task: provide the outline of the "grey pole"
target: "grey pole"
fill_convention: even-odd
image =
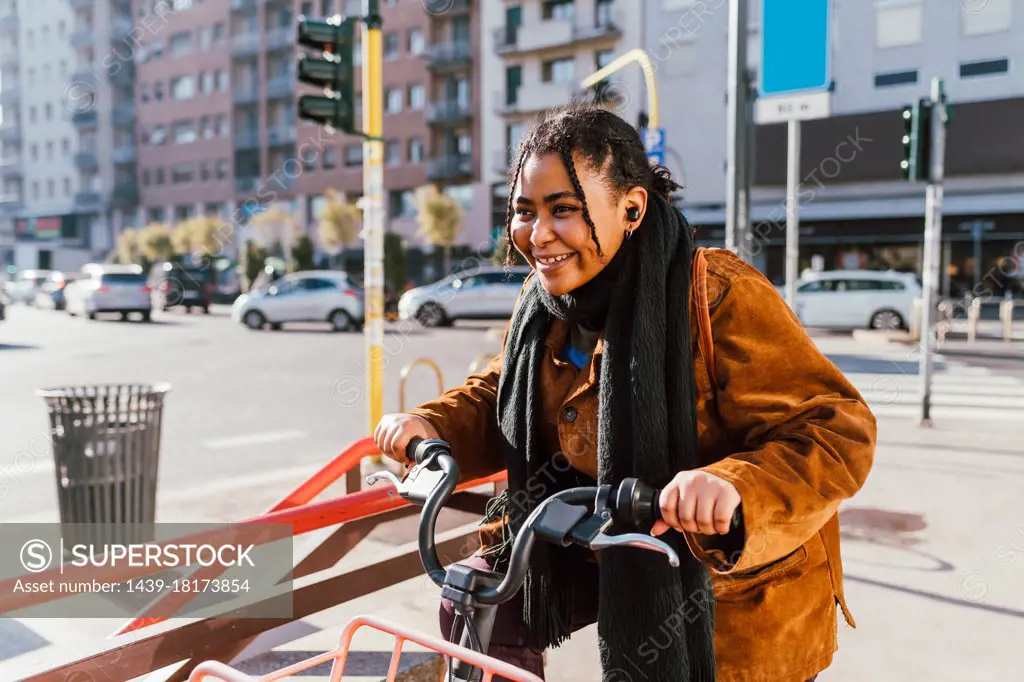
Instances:
[[[924,242],[923,276],[920,371],[922,388],[920,426],[931,426],[931,387],[933,375],[932,338],[932,312],[936,304],[938,294],[944,167],[944,156],[946,129],[945,96],[942,78],[937,77],[932,79],[930,99],[932,103],[930,126],[932,147],[931,151],[929,181],[926,192],[926,216]]]
[[[744,260],[749,262],[750,256],[744,238],[749,220],[749,200],[747,174],[747,128],[749,124],[747,67],[748,17],[748,0],[730,0],[729,7],[727,92],[727,150],[725,241],[726,248],[738,254]]]
[[[785,271],[786,283],[786,300],[790,307],[795,310],[796,284],[798,275],[799,231],[799,206],[797,194],[799,184],[800,170],[801,126],[799,119],[789,119],[788,125],[787,176],[786,207],[787,222]]]

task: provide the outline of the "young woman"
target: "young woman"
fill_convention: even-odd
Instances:
[[[524,285],[499,356],[462,386],[406,414],[387,415],[374,434],[383,453],[403,462],[410,437],[440,437],[449,443],[465,479],[508,469],[509,493],[489,516],[502,539],[469,560],[479,566],[502,566],[517,528],[542,499],[567,486],[615,483],[631,475],[661,487],[661,520],[652,530],[678,550],[683,565],[672,569],[660,554],[627,549],[609,550],[596,557],[539,543],[520,597],[499,608],[489,654],[543,675],[542,650],[560,644],[576,629],[597,621],[603,670],[615,680],[806,682],[828,666],[836,649],[837,604],[852,627],[843,596],[837,508],[863,485],[873,461],[876,421],[858,393],[831,362],[820,353],[767,278],[725,250],[695,251],[690,227],[668,198],[678,187],[665,168],[649,166],[638,132],[616,115],[597,107],[578,107],[551,113],[524,136],[509,184],[507,239],[535,269]],[[452,624],[449,604],[440,618],[446,637]],[[729,523],[738,509],[742,523]]]

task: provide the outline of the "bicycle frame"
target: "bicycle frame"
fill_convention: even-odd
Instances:
[[[291,677],[316,666],[331,662],[330,682],[341,682],[352,639],[356,631],[363,627],[368,627],[395,637],[395,644],[390,661],[386,681],[393,682],[399,671],[399,663],[404,643],[413,642],[431,650],[465,662],[483,671],[482,682],[492,682],[496,674],[515,682],[542,682],[541,678],[501,661],[436,637],[429,636],[373,616],[359,616],[349,622],[342,633],[339,645],[336,649],[299,662],[275,672],[256,677],[243,673],[220,662],[208,661],[197,666],[190,675],[189,682],[211,682],[216,679],[222,682],[273,682]]]

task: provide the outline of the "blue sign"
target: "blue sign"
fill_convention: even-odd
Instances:
[[[831,80],[830,40],[831,0],[762,0],[762,13],[763,21],[760,78],[760,95],[766,96],[804,93],[829,89]]]
[[[658,128],[654,129],[642,129],[641,135],[647,154],[649,163],[654,164],[664,165],[665,159],[665,132],[663,128]]]

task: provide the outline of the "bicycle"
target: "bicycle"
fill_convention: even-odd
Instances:
[[[412,641],[448,657],[445,678],[473,682],[488,682],[497,674],[515,682],[540,682],[539,677],[486,655],[497,607],[515,597],[525,581],[530,553],[538,538],[566,548],[573,544],[595,551],[625,546],[662,552],[673,567],[681,563],[675,550],[660,539],[636,531],[613,535],[605,533],[614,523],[646,528],[660,517],[658,502],[660,491],[634,478],[626,478],[617,486],[592,486],[571,488],[554,494],[530,514],[514,541],[507,572],[503,574],[454,564],[445,570],[436,553],[434,532],[439,513],[459,482],[459,468],[446,441],[414,438],[408,445],[409,460],[416,462],[403,480],[388,471],[375,472],[366,478],[371,485],[380,480],[390,481],[403,499],[422,508],[418,530],[419,554],[427,575],[440,587],[442,597],[450,600],[457,615],[466,622],[458,645],[371,617],[356,617],[345,626],[338,648],[257,679],[218,662],[207,661],[194,668],[189,682],[200,682],[210,676],[227,682],[268,682],[279,680],[324,663],[332,661],[331,682],[341,678],[353,634],[360,627],[372,627],[397,637],[386,680],[395,680],[403,641]]]

